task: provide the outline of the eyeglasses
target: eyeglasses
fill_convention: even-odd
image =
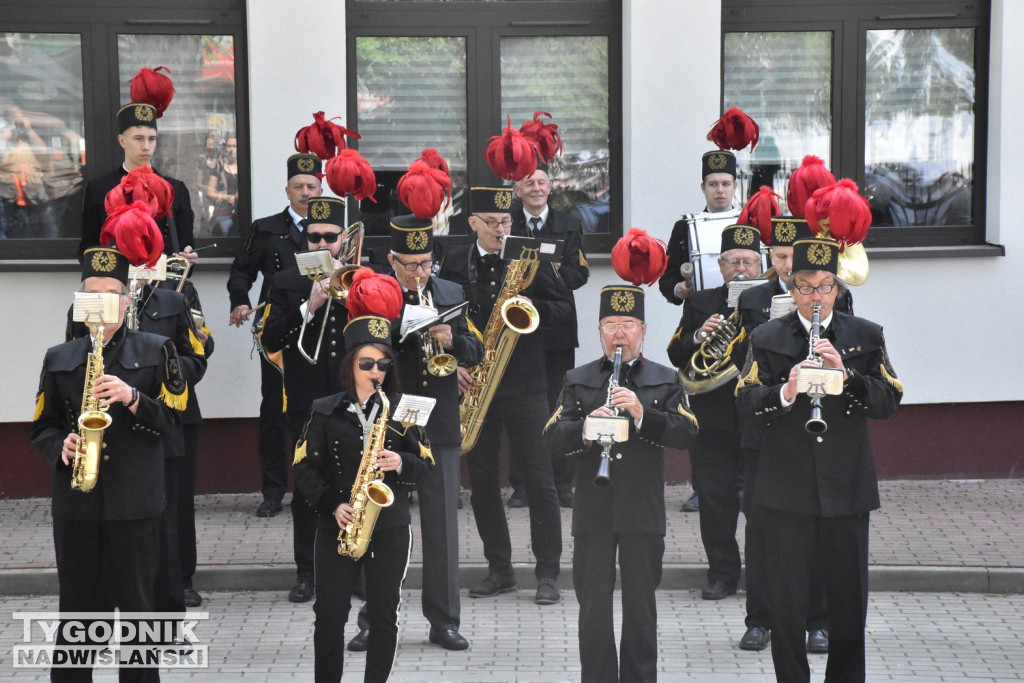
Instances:
[[[832,292],[834,288],[838,286],[838,282],[832,282],[834,283],[816,286],[800,286],[794,285],[793,289],[797,290],[801,294],[807,296],[811,295],[815,291],[822,295],[826,295]]]
[[[634,321],[629,321],[625,322],[607,322],[600,325],[601,330],[606,334],[612,335],[621,329],[624,333],[629,334],[635,331],[640,325],[642,324]]]
[[[307,240],[311,243],[317,243],[322,241],[328,244],[334,244],[341,236],[341,232],[335,233],[331,232],[327,233],[323,233],[307,232]]]
[[[501,219],[486,219],[478,214],[472,214],[472,215],[485,223],[488,227],[492,229],[496,228],[499,224],[506,228],[512,227],[513,222],[511,215]]]
[[[751,267],[759,263],[761,259],[751,258],[740,258],[724,259],[723,257],[722,261],[728,265],[735,268],[742,266],[745,267]]]
[[[363,371],[371,371],[375,364],[380,372],[388,372],[393,366],[393,361],[388,358],[384,358],[376,360],[368,357],[362,357],[358,359],[358,368]]]
[[[431,271],[435,262],[430,259],[413,263],[406,263],[393,253],[392,256],[397,263],[403,267],[406,272],[414,272],[417,270],[422,269],[426,271]]]

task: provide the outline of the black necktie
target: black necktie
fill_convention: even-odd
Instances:
[[[535,237],[540,228],[541,218],[537,216],[534,216],[529,219],[530,227],[530,236]]]
[[[299,223],[302,227],[301,229],[293,223],[290,226],[289,230],[290,236],[296,247],[302,248],[304,245],[304,231],[308,228],[309,220],[304,218],[299,221]]]

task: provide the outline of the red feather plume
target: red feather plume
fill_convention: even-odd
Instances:
[[[352,193],[357,200],[369,199],[375,203],[376,181],[375,174],[369,162],[359,155],[357,150],[349,148],[342,150],[340,154],[327,160],[324,167],[326,180],[334,193],[341,196]]]
[[[550,163],[556,155],[561,153],[563,149],[562,139],[559,133],[557,124],[544,122],[540,120],[541,115],[551,118],[551,114],[544,112],[535,112],[532,121],[525,121],[519,129],[521,134],[528,139],[532,140],[536,146],[541,162]]]
[[[823,160],[816,156],[808,155],[803,158],[801,166],[792,172],[787,193],[787,204],[790,213],[797,217],[804,217],[804,208],[807,201],[817,190],[836,183],[836,178],[824,165]]]
[[[114,246],[123,253],[132,265],[154,267],[163,252],[164,241],[160,230],[150,213],[149,208],[145,202],[138,201],[131,204],[119,206],[109,213],[100,233],[100,243],[104,246]]]
[[[313,124],[301,128],[296,134],[294,141],[294,148],[301,153],[311,153],[326,161],[338,155],[339,152],[348,148],[344,137],[348,136],[357,140],[362,138],[359,134],[333,122],[338,118],[326,119],[323,111],[313,113],[314,119]]]
[[[807,223],[815,235],[829,236],[840,244],[841,252],[847,246],[861,243],[866,236],[871,224],[871,209],[868,200],[859,194],[857,186],[852,180],[842,179],[833,185],[816,190],[805,206]]]
[[[361,267],[354,273],[347,297],[346,304],[350,320],[363,315],[380,315],[392,321],[399,317],[403,303],[403,294],[400,286],[395,278],[376,273],[368,267]]]
[[[530,176],[536,171],[538,151],[535,142],[511,127],[509,116],[507,126],[501,136],[492,136],[489,140],[485,155],[486,162],[495,175],[506,180],[518,181]]]
[[[160,119],[174,97],[175,91],[172,80],[168,76],[157,72],[163,70],[168,74],[172,73],[165,67],[161,66],[153,69],[143,67],[130,82],[130,98],[132,102],[139,102],[151,104],[156,110],[156,117]]]
[[[759,126],[754,120],[739,109],[734,107],[727,110],[711,129],[707,136],[707,140],[714,142],[720,149],[727,149],[737,151],[741,150],[749,144],[752,152],[755,148],[759,138]]]
[[[425,219],[434,217],[441,209],[443,202],[445,207],[451,202],[451,196],[452,182],[448,175],[439,169],[431,168],[423,161],[417,160],[410,165],[408,172],[397,182],[397,191],[399,198],[418,218]]]
[[[447,161],[440,155],[435,148],[424,149],[418,161],[425,163],[429,168],[436,169],[443,171],[446,175],[450,175],[450,170]]]
[[[758,191],[747,201],[738,218],[738,223],[756,227],[760,233],[761,241],[765,244],[771,244],[772,231],[771,226],[771,218],[780,215],[780,208],[777,200],[782,198],[768,186],[761,186]]]
[[[173,200],[174,195],[172,187],[167,181],[157,174],[146,164],[131,171],[122,178],[120,183],[108,192],[104,201],[104,206],[107,213],[111,213],[115,208],[132,204],[136,202],[144,202],[148,207],[153,218],[158,220],[166,214]]]
[[[618,240],[611,252],[611,259],[614,271],[623,279],[635,285],[645,284],[650,285],[656,283],[667,267],[666,247],[664,242],[649,235],[644,230],[637,228],[630,228],[627,234]]]

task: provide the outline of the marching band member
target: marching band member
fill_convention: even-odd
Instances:
[[[577,459],[576,495],[572,526],[574,539],[573,582],[579,606],[579,649],[583,680],[590,682],[653,681],[657,678],[657,618],[655,592],[660,581],[666,529],[663,448],[689,448],[698,424],[686,408],[677,372],[643,357],[642,351],[646,330],[644,318],[644,293],[639,282],[654,283],[660,272],[649,278],[629,272],[629,258],[617,260],[613,251],[615,270],[635,284],[609,285],[601,290],[598,331],[604,356],[567,373],[558,407],[545,429],[545,440],[555,452]],[[583,436],[586,416],[611,416],[613,408],[628,417],[628,440],[612,446],[609,485],[599,488],[594,481],[602,460],[602,445]],[[618,658],[614,636],[613,597],[616,581],[616,554],[622,581],[622,633]],[[609,389],[615,349],[621,349],[621,369],[617,388]],[[621,239],[645,241],[648,249],[664,249],[645,235],[632,234]]]

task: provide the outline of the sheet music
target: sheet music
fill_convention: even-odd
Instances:
[[[408,306],[404,309],[402,324],[400,329],[401,335],[400,343],[404,342],[411,333],[422,332],[438,324],[447,324],[452,320],[464,314],[468,309],[468,302],[463,303],[444,312],[436,314],[429,310],[418,306]]]
[[[404,394],[393,412],[393,419],[407,427],[413,425],[425,427],[436,402],[435,398],[414,395]]]

